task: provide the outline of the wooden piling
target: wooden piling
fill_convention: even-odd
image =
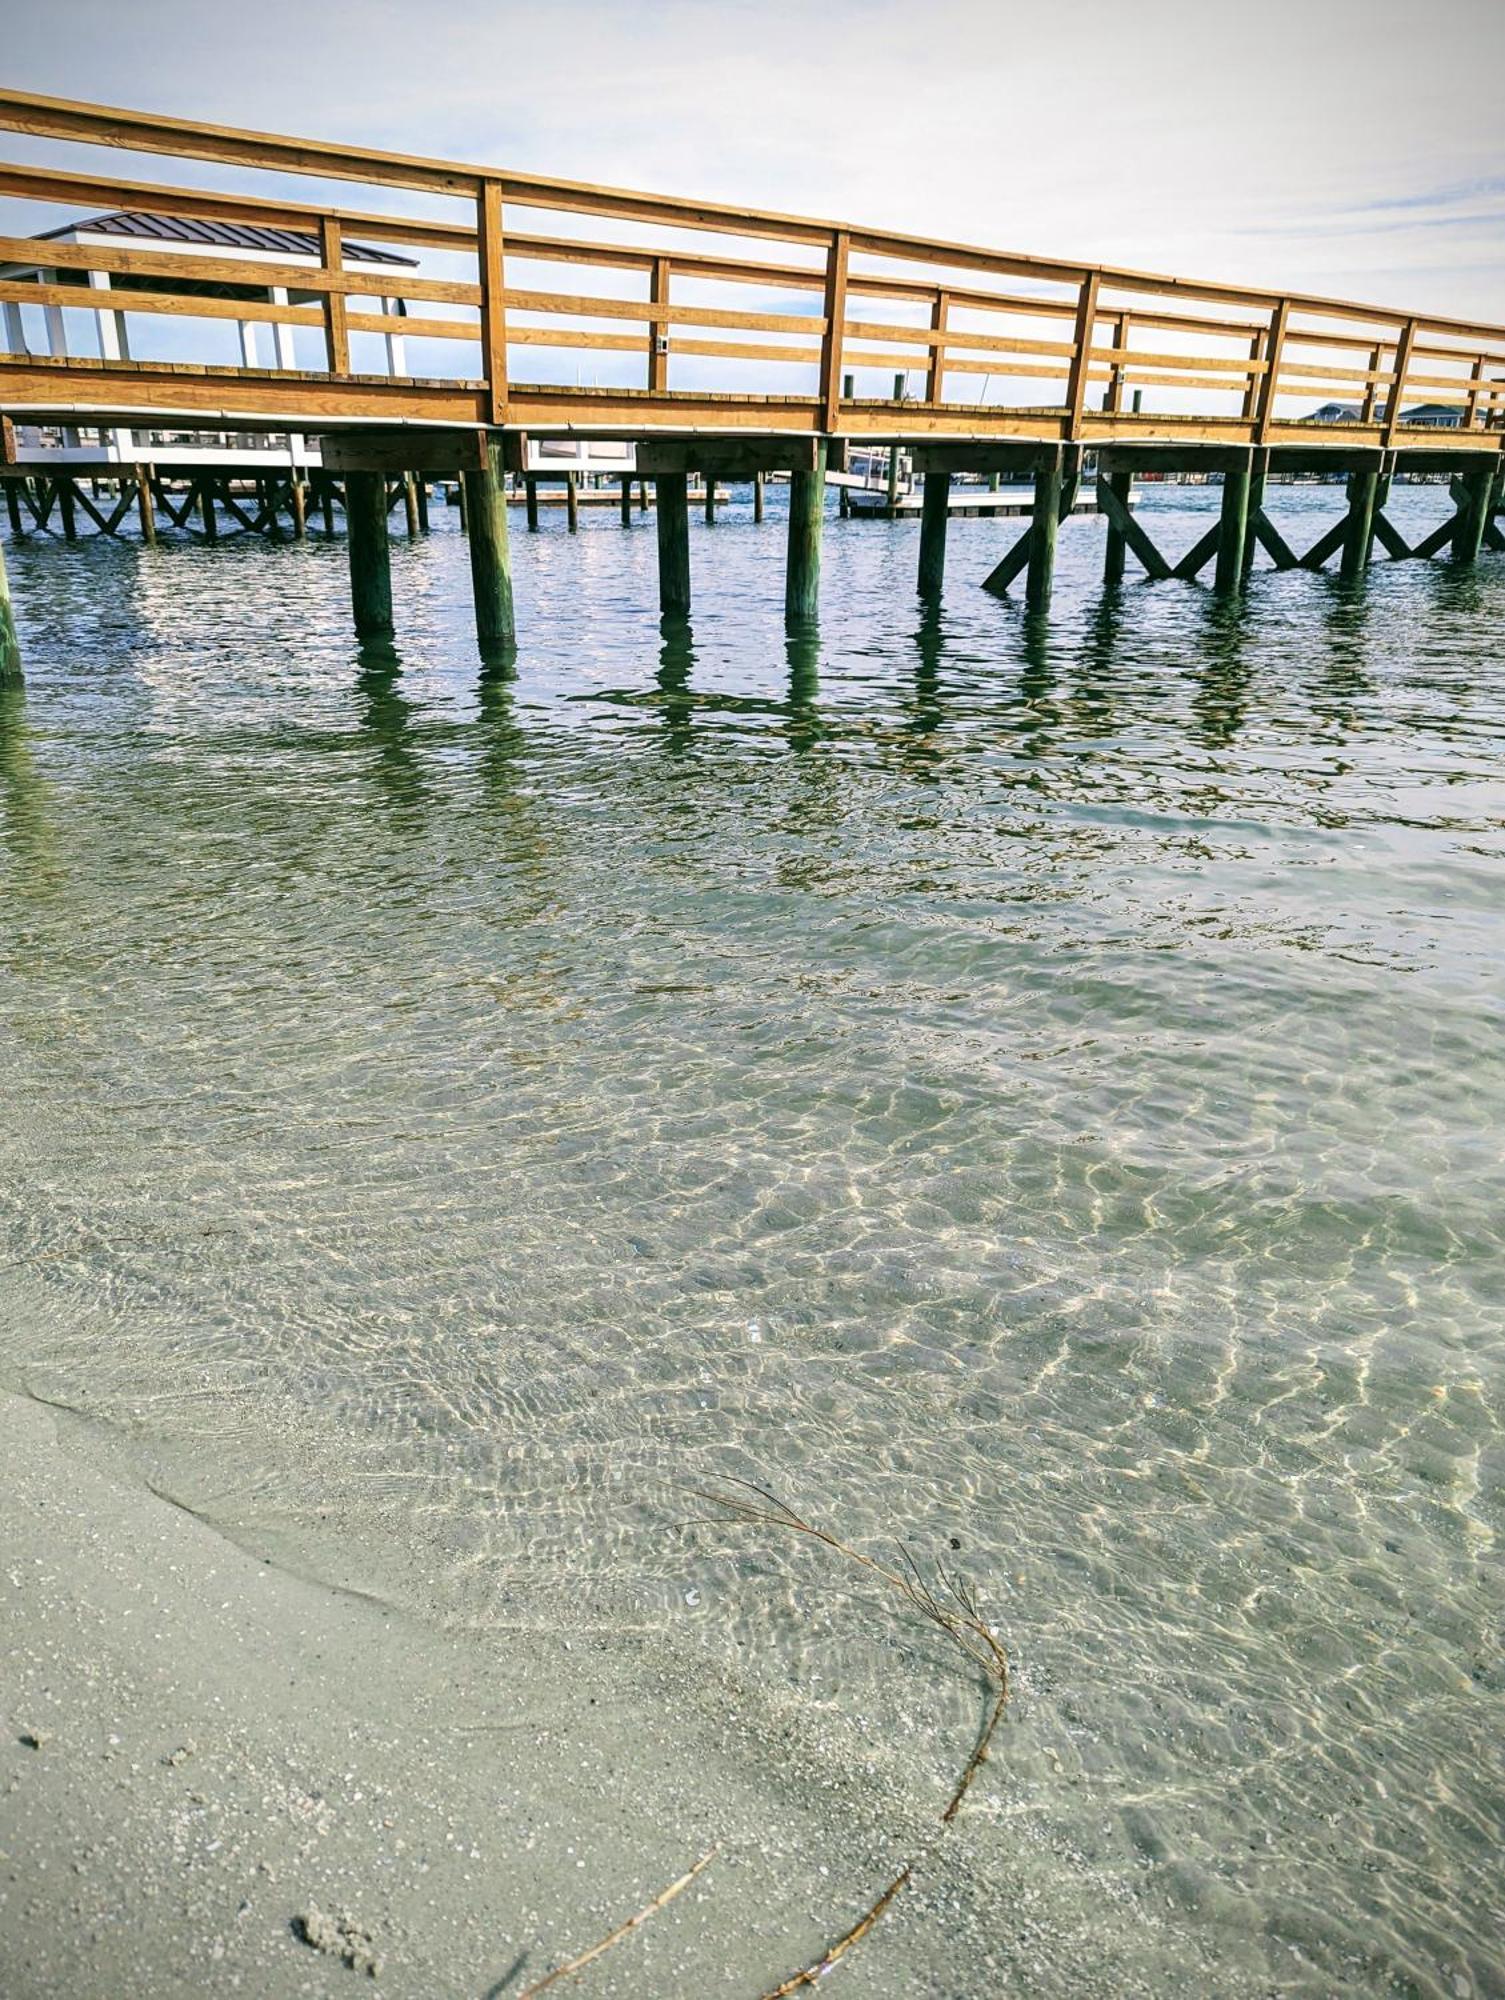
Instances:
[[[526,524],[529,532],[537,532],[539,525],[539,512],[537,480],[530,476],[524,478],[524,486],[526,509]]]
[[[327,539],[332,539],[335,531],[334,524],[333,485],[331,474],[321,473],[319,477],[319,494],[324,534]]]
[[[72,542],[77,539],[74,487],[71,478],[63,477],[56,481],[59,510],[66,541]]]
[[[20,685],[22,679],[20,650],[15,625],[3,547],[0,545],[0,687]]]
[[[430,531],[429,504],[429,488],[427,475],[418,475],[416,485],[416,499],[419,527],[422,534],[427,535]]]
[[[1125,571],[1127,540],[1117,522],[1110,516],[1108,521],[1104,563],[1104,583],[1110,587],[1122,584]],[[1132,472],[1114,471],[1108,475],[1106,483],[1111,491],[1127,510],[1131,501],[1133,478]]]
[[[827,446],[822,442],[816,447],[814,468],[791,471],[786,579],[785,617],[792,621],[811,621],[818,616],[822,533],[823,529]]]
[[[567,523],[568,528],[571,533],[578,531],[579,523],[578,474],[569,471],[565,478]]]
[[[648,483],[646,478],[638,481],[638,504],[640,513],[645,513],[649,510],[648,489]]]
[[[1225,470],[1222,494],[1219,537],[1216,551],[1214,585],[1219,592],[1236,593],[1242,588],[1249,517],[1250,492],[1252,475],[1252,452],[1243,452],[1236,455]]]
[[[765,492],[764,475],[760,470],[753,475],[753,517],[756,525],[764,520]]]
[[[1377,466],[1350,472],[1347,483],[1347,521],[1340,562],[1341,576],[1352,578],[1363,575],[1369,567],[1373,537],[1379,473]]]
[[[154,505],[149,476],[144,466],[137,466],[135,474],[136,500],[139,525],[143,543],[149,546],[155,546],[157,538]]]
[[[923,599],[932,600],[940,597],[943,584],[949,511],[951,476],[948,471],[924,473],[918,576],[918,592]]]
[[[624,476],[621,481],[620,504],[620,512],[621,524],[624,528],[632,526],[632,482],[630,477]]]
[[[5,489],[7,510],[12,536],[19,540],[24,532],[19,493],[19,483],[13,479],[7,479],[3,481]]]
[[[689,614],[691,602],[691,585],[688,528],[687,476],[681,472],[655,476],[655,492],[661,614],[672,617],[683,617]]]
[[[515,647],[516,633],[504,475],[500,442],[492,441],[486,446],[486,466],[461,473],[462,487],[466,494],[470,555],[478,642],[483,660],[494,661],[510,653]]]
[[[1036,470],[1026,587],[1026,607],[1034,612],[1048,609],[1052,594],[1063,478],[1062,452],[1056,448],[1050,452]]]
[[[456,489],[461,536],[468,536],[469,531],[468,520],[468,494],[462,477]],[[536,519],[529,525],[536,525]]]
[[[197,494],[203,531],[206,542],[215,543],[218,539],[218,525],[215,512],[211,481],[207,476],[197,481]]]
[[[393,630],[387,499],[384,474],[367,470],[352,470],[345,473],[345,505],[353,613],[357,636],[364,640],[390,640]]]
[[[300,472],[295,469],[290,482],[290,508],[295,538],[301,540],[307,536],[307,491],[305,482]]]
[[[1490,463],[1471,467],[1461,475],[1463,491],[1462,501],[1458,508],[1452,543],[1452,561],[1467,567],[1476,562],[1481,552],[1487,527],[1492,515],[1494,468]]]
[[[410,540],[416,539],[419,531],[418,510],[415,475],[409,470],[403,474],[403,497],[406,534]]]
[[[1268,447],[1255,447],[1252,454],[1250,490],[1242,564],[1242,579],[1246,582],[1252,571],[1255,557],[1259,544],[1258,523],[1263,511],[1270,464],[1270,451]]]

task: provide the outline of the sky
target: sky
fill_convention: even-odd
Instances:
[[[1217,0],[1075,0],[1067,7],[996,0],[552,0],[258,0],[239,10],[192,0],[0,0],[5,74],[10,87],[881,225],[997,247],[1505,318],[1505,4],[1500,0],[1265,0],[1257,7]]]

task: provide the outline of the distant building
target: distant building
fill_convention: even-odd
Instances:
[[[1461,428],[1463,412],[1460,406],[1440,404],[1424,404],[1402,410],[1401,417],[1402,424],[1424,427]],[[1364,417],[1359,406],[1334,402],[1326,404],[1310,413],[1304,421],[1329,425],[1362,422]],[[1378,403],[1372,421],[1379,422],[1385,418],[1387,404]]]

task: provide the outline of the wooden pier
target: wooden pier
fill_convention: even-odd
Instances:
[[[387,569],[387,513],[416,480],[460,481],[471,548],[478,637],[488,659],[515,644],[504,474],[528,475],[530,443],[562,438],[622,439],[635,447],[635,478],[654,482],[662,611],[680,617],[691,605],[687,483],[744,480],[790,475],[785,607],[798,624],[817,615],[826,476],[854,440],[906,449],[922,482],[917,575],[922,596],[941,592],[953,476],[966,472],[1030,480],[1031,520],[977,582],[1043,610],[1050,600],[1058,532],[1087,494],[1108,517],[1106,576],[1193,577],[1207,570],[1220,591],[1241,591],[1259,546],[1284,570],[1439,556],[1466,565],[1505,545],[1496,524],[1505,459],[1505,328],[1424,312],[1029,256],[847,224],[215,126],[13,92],[0,94],[0,130],[137,156],[130,178],[58,165],[0,165],[0,201],[69,211],[61,230],[0,235],[0,293],[9,350],[0,355],[0,470],[14,531],[41,475],[14,439],[39,425],[167,440],[203,433],[293,433],[314,439],[344,498],[357,629],[379,639],[400,623]],[[1166,560],[1129,504],[1136,475],[1201,470],[1222,479],[1221,517],[1186,558]],[[78,210],[105,206],[122,215],[292,233],[308,253],[284,265],[268,251],[255,266],[188,241],[138,243],[81,223]],[[1316,469],[1346,476],[1343,511],[1310,550],[1289,548],[1263,506],[1270,479]],[[1413,469],[1446,474],[1451,506],[1432,532],[1408,546],[1384,512],[1391,479]],[[96,360],[60,351],[55,326],[81,308],[118,328]],[[235,192],[156,178],[156,156],[244,170]],[[167,497],[134,482],[114,503],[143,529]],[[148,318],[180,359],[138,360],[129,327]],[[0,674],[19,674],[19,653],[0,567]],[[294,533],[312,495],[295,476],[284,499]],[[218,360],[225,320],[242,328],[240,362]],[[1350,398],[1352,420],[1311,415],[1314,399]],[[329,200],[331,183],[367,190],[359,206]],[[290,176],[314,183],[308,202],[280,191]],[[243,329],[270,325],[275,362]]]

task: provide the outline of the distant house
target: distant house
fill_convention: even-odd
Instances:
[[[137,211],[121,211],[70,222],[35,237],[35,258],[0,265],[0,279],[78,289],[78,307],[92,314],[100,359],[131,360],[127,318],[133,293],[179,294],[276,306],[316,304],[323,294],[257,281],[255,264],[320,267],[322,260],[320,240],[311,231],[195,219]],[[98,443],[85,442],[77,430],[65,429],[57,439],[29,427],[22,435],[21,458],[56,464],[58,450],[85,465],[153,461],[170,441],[172,458],[253,467],[261,457],[281,464],[317,462],[317,454],[300,438],[196,435],[190,442],[154,431],[110,430],[98,434]],[[246,266],[245,282],[79,271],[48,263],[46,246],[51,243],[100,248],[143,247],[157,254],[211,255]],[[63,356],[69,352],[68,307],[9,301],[3,307],[4,347],[12,353]],[[417,268],[414,259],[349,241],[344,246],[344,268],[368,276],[385,313],[406,317],[406,305],[396,294],[403,272]],[[236,323],[242,367],[296,369],[293,326],[250,319]],[[387,369],[393,375],[407,374],[404,335],[385,335]],[[33,344],[39,318],[42,341]]]
[[[1445,428],[1461,428],[1463,413],[1460,406],[1441,404],[1424,404],[1402,410],[1401,423],[1410,426]],[[1359,406],[1333,402],[1324,405],[1310,413],[1303,421],[1328,425],[1362,422],[1364,417]],[[1386,412],[1386,404],[1378,403],[1372,420],[1382,421]]]

